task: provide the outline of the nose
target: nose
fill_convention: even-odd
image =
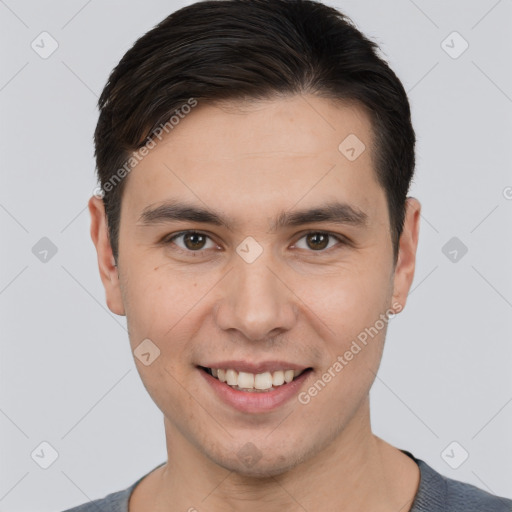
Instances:
[[[222,295],[215,307],[215,314],[218,327],[224,330],[235,330],[251,341],[255,341],[268,339],[291,329],[297,320],[298,309],[295,296],[276,265],[261,255],[255,262],[249,263],[240,258],[223,283]]]

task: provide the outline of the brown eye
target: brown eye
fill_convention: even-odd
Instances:
[[[311,233],[306,236],[307,243],[310,248],[316,250],[322,250],[326,248],[329,242],[329,235],[324,233]]]
[[[186,248],[190,250],[198,250],[203,248],[207,237],[199,233],[195,233],[187,233],[183,235],[183,241]]]
[[[214,249],[216,245],[215,244],[208,235],[194,231],[186,231],[168,237],[163,240],[164,245],[176,246],[176,250],[190,253],[195,252],[201,254],[209,249]]]
[[[344,245],[344,240],[339,236],[325,232],[308,232],[295,244],[295,247],[313,252],[327,252],[336,245]]]

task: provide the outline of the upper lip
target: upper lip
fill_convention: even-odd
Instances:
[[[233,369],[239,372],[239,371],[255,374],[267,372],[272,372],[280,370],[298,370],[302,371],[310,367],[307,366],[283,361],[266,361],[257,363],[240,360],[232,360],[228,361],[224,361],[207,363],[199,365],[206,368],[223,369]]]

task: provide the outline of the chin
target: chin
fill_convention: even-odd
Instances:
[[[237,461],[231,461],[227,465],[223,465],[224,468],[242,477],[259,479],[263,480],[272,478],[284,474],[294,467],[297,463],[290,464],[290,461],[284,461],[280,462],[270,461],[265,463],[261,461],[251,467]]]
[[[211,454],[210,458],[213,462],[227,470],[243,477],[263,479],[275,477],[283,474],[291,470],[302,462],[305,458],[295,450],[288,453],[276,453],[276,449],[267,448],[269,454],[265,455],[263,451],[258,450],[250,441],[230,457],[225,454]]]

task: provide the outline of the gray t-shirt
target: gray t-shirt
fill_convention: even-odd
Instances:
[[[437,472],[423,461],[415,458],[409,451],[401,450],[418,464],[420,471],[420,484],[410,512],[512,512],[512,500],[495,496],[472,485],[464,483],[445,477]],[[128,502],[131,494],[136,485],[149,473],[147,473],[126,489],[112,493],[104,498],[89,502],[63,512],[128,512]]]

